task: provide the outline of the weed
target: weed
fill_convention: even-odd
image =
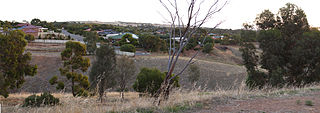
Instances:
[[[305,100],[305,105],[309,106],[313,106],[313,102],[311,100],[307,100],[306,102]]]
[[[136,112],[141,113],[153,113],[153,109],[151,108],[138,108],[137,107]]]

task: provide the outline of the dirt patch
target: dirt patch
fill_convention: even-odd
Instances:
[[[243,100],[226,98],[223,99],[219,98],[213,98],[212,100],[208,100],[208,102],[204,103],[204,108],[201,108],[203,109],[197,111],[197,113],[218,112],[226,112],[239,113],[266,112],[296,112],[300,113],[302,112],[315,113],[320,111],[320,103],[319,92],[315,92],[317,93],[312,93],[305,96],[299,95],[289,96],[267,97],[263,97]],[[307,101],[311,101],[312,105],[306,105]]]

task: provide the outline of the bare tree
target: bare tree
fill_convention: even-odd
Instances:
[[[127,83],[134,77],[134,74],[136,70],[136,68],[133,60],[125,56],[120,56],[122,57],[118,58],[116,62],[117,62],[117,74],[116,79],[118,83],[120,90],[120,94],[123,101],[124,99],[124,91],[125,91],[127,87]]]
[[[169,23],[171,24],[170,30],[169,41],[169,55],[167,69],[167,73],[166,77],[157,93],[156,98],[157,105],[160,105],[160,102],[169,98],[169,93],[172,87],[169,83],[176,77],[181,75],[186,69],[189,65],[193,63],[192,60],[198,55],[199,51],[194,54],[185,65],[178,73],[171,77],[170,75],[173,74],[175,67],[181,53],[184,48],[188,43],[191,37],[195,35],[202,26],[210,19],[212,19],[213,15],[221,11],[223,7],[227,4],[227,1],[221,3],[220,0],[216,0],[207,8],[203,12],[202,5],[208,5],[204,0],[198,1],[200,0],[186,0],[187,5],[186,10],[187,12],[185,17],[184,13],[180,6],[177,0],[159,0],[162,5],[168,13],[170,17]],[[173,40],[173,37],[179,37],[179,45],[176,45]],[[212,28],[214,29],[223,22],[219,22]],[[205,40],[204,37],[201,44],[203,44]],[[204,12],[204,14],[200,14]]]

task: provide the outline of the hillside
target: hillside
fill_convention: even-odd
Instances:
[[[201,75],[200,79],[197,84],[197,88],[198,87],[209,89],[214,89],[219,88],[228,89],[233,88],[242,82],[245,77],[246,73],[245,68],[236,64],[235,62],[231,61],[227,61],[231,55],[232,58],[236,56],[229,50],[224,52],[219,50],[220,49],[215,49],[213,53],[209,54],[201,54],[195,60],[195,64],[199,66]],[[44,92],[46,91],[55,92],[55,86],[51,86],[48,81],[52,76],[56,75],[60,76],[59,69],[63,65],[60,57],[60,51],[64,49],[64,45],[58,44],[50,44],[32,43],[27,47],[27,51],[32,52],[32,59],[31,64],[38,64],[38,72],[36,76],[32,77],[26,77],[26,81],[23,86],[19,89],[12,92]],[[136,66],[136,71],[135,76],[139,73],[140,69],[144,67],[153,68],[157,68],[164,72],[167,67],[167,56],[163,55],[152,54],[148,56],[137,56],[134,58]],[[192,85],[188,81],[185,76],[188,76],[188,72],[186,70],[181,76],[180,84],[184,88],[190,89]],[[180,60],[177,64],[175,72],[176,73],[182,69],[188,59],[187,52],[180,59]],[[89,56],[91,62],[95,60],[93,56]],[[134,81],[134,79],[127,84],[131,86]],[[215,57],[213,58],[208,58],[204,61],[205,57]],[[88,70],[86,74],[91,70]],[[69,89],[65,90],[69,92]]]

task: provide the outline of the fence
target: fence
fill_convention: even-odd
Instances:
[[[135,53],[130,52],[126,52],[118,50],[115,50],[115,52],[117,55],[121,55],[134,57],[135,55]]]
[[[45,40],[41,39],[37,39],[32,42],[43,43],[55,43],[62,44],[67,42],[71,40]],[[85,43],[83,42],[79,41],[81,42],[79,43]]]

